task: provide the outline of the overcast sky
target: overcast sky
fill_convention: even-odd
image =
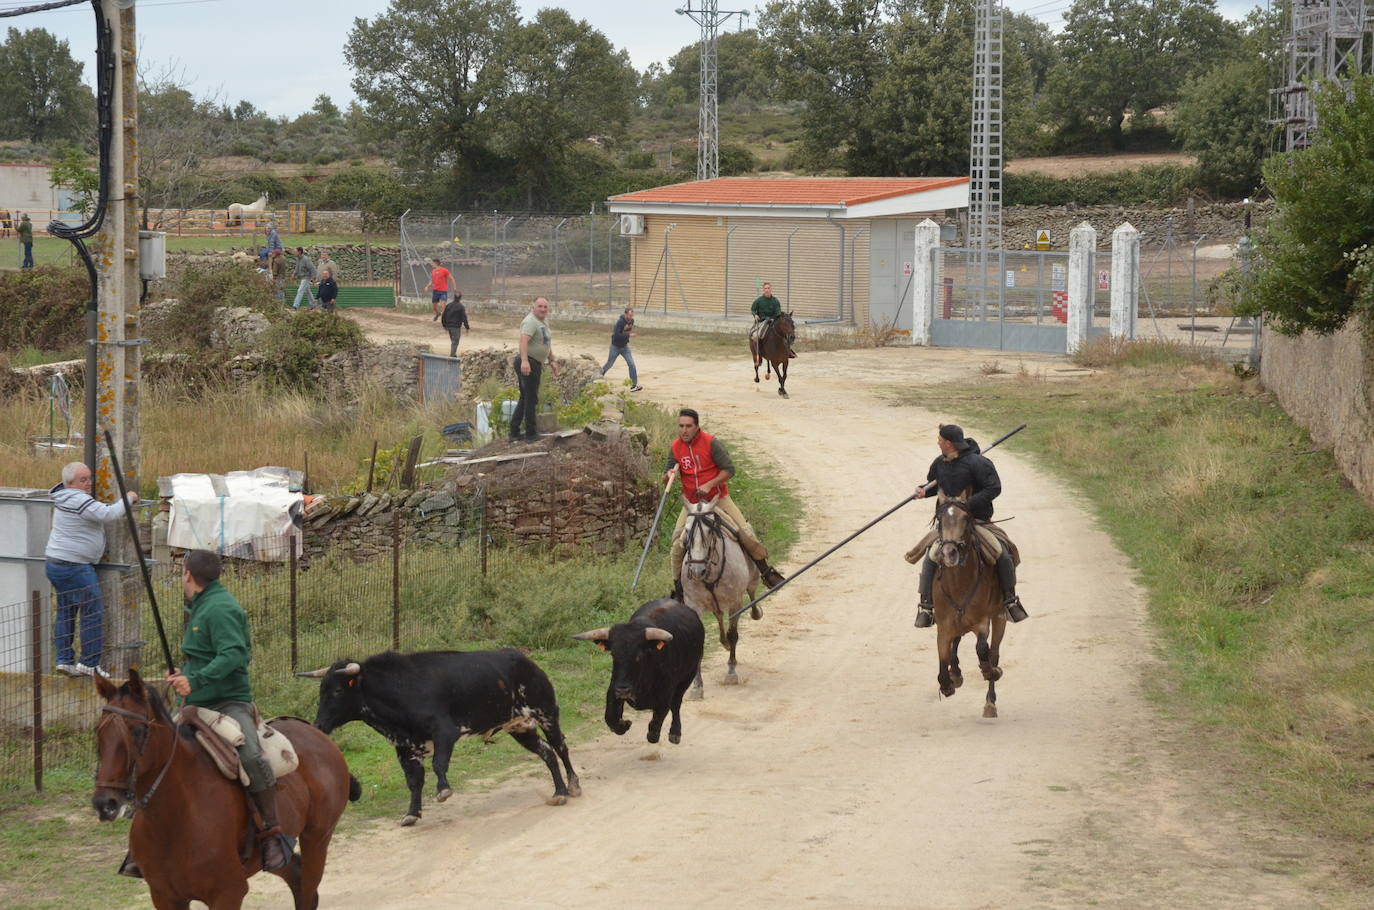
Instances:
[[[318,94],[327,92],[341,107],[354,97],[349,86],[351,74],[341,52],[356,17],[374,18],[390,5],[384,0],[137,0],[139,42],[145,65],[178,62],[197,96],[214,95],[233,104],[244,99],[274,115],[295,115],[309,108]],[[632,62],[640,71],[656,60],[661,62],[698,37],[699,27],[674,11],[684,0],[566,0],[562,3],[519,0],[518,6],[526,17],[545,7],[560,6],[605,33],[614,46],[628,50]],[[85,4],[64,9],[3,20],[6,26],[24,28],[44,27],[67,40],[76,59],[85,63],[84,75],[91,81],[94,51],[94,16]],[[1005,0],[1006,9],[1027,12],[1056,28],[1071,0]],[[1254,0],[1219,0],[1217,7],[1229,18],[1240,18],[1255,5]],[[758,6],[722,0],[721,8],[751,9],[748,24],[756,24]],[[0,9],[15,8],[33,0],[0,0]],[[741,17],[734,17],[727,28],[738,29]]]

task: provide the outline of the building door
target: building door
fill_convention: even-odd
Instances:
[[[897,219],[875,219],[870,222],[870,292],[869,313],[870,323],[874,329],[889,329],[907,338],[911,337],[914,263],[913,259],[916,218]]]

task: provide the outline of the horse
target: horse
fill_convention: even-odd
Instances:
[[[792,313],[788,312],[777,316],[760,338],[750,337],[750,348],[755,372],[754,379],[756,383],[760,382],[758,370],[761,363],[767,362],[764,378],[770,378],[770,370],[777,374],[779,385],[778,394],[785,399],[789,397],[785,389],[789,360],[796,335],[796,331]]]
[[[98,765],[92,803],[101,821],[112,821],[128,808],[133,814],[128,848],[146,880],[155,910],[188,910],[191,900],[200,900],[211,910],[237,910],[248,892],[248,878],[260,871],[260,855],[255,846],[248,797],[239,783],[223,776],[208,753],[170,715],[160,695],[145,684],[135,669],[122,687],[98,675],[94,681],[104,702],[96,732]],[[360,797],[360,784],[351,776],[341,752],[328,736],[298,718],[278,718],[270,724],[288,737],[300,760],[298,769],[277,781],[279,818],[283,832],[300,840],[300,854],[276,873],[290,886],[296,910],[315,910],[330,838],[347,802]]]
[[[239,225],[243,223],[243,214],[259,214],[265,212],[269,199],[268,193],[263,192],[257,200],[250,204],[230,203],[227,209],[226,223],[232,225]]]
[[[932,546],[932,554],[937,566],[932,594],[937,634],[938,683],[942,696],[951,697],[963,683],[957,653],[958,643],[965,634],[974,633],[981,672],[988,685],[983,713],[984,718],[997,718],[995,682],[1004,675],[1000,665],[1000,644],[1004,635],[1007,619],[996,569],[981,558],[975,520],[969,514],[967,504],[969,490],[956,497],[939,496],[935,518],[936,538]]]
[[[744,593],[753,599],[760,577],[756,565],[747,556],[724,516],[715,512],[715,500],[692,503],[683,500],[689,515],[682,529],[684,557],[682,577],[684,601],[700,615],[709,612],[717,618],[721,646],[729,651],[727,671],[723,684],[738,685],[736,649],[738,641],[738,617],[729,615],[739,608]],[[695,701],[703,696],[703,681],[699,670],[689,698]],[[756,621],[763,616],[761,608],[754,605],[749,614]]]

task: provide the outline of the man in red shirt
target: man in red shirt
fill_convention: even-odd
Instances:
[[[758,539],[751,526],[729,496],[726,483],[734,475],[734,467],[729,455],[718,439],[700,430],[698,413],[689,407],[679,411],[678,438],[673,442],[665,470],[665,484],[677,476],[681,478],[683,496],[691,503],[715,499],[715,512],[724,516],[737,531],[742,547],[759,568],[761,579],[770,589],[784,582],[784,577],[767,562],[767,549]],[[681,538],[687,515],[685,508],[680,513],[674,529],[670,556],[674,578],[673,599],[682,600],[681,571],[685,549]]]
[[[432,305],[435,322],[440,319],[445,305],[448,299],[451,276],[450,271],[442,266],[440,259],[434,257],[431,261],[433,267],[431,274],[431,280],[425,287],[426,291],[432,289]]]

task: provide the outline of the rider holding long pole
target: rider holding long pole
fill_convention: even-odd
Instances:
[[[734,474],[733,462],[722,443],[713,436],[700,430],[698,413],[690,408],[682,408],[678,418],[678,438],[674,440],[665,469],[664,480],[666,485],[676,478],[681,478],[683,496],[691,503],[714,500],[716,512],[724,517],[737,532],[741,546],[757,565],[763,581],[770,589],[784,582],[783,576],[767,562],[767,549],[758,539],[749,523],[729,496],[726,484]],[[681,573],[684,556],[682,533],[688,513],[684,508],[679,514],[673,533],[670,558],[673,570],[674,584],[671,598],[683,601]]]

